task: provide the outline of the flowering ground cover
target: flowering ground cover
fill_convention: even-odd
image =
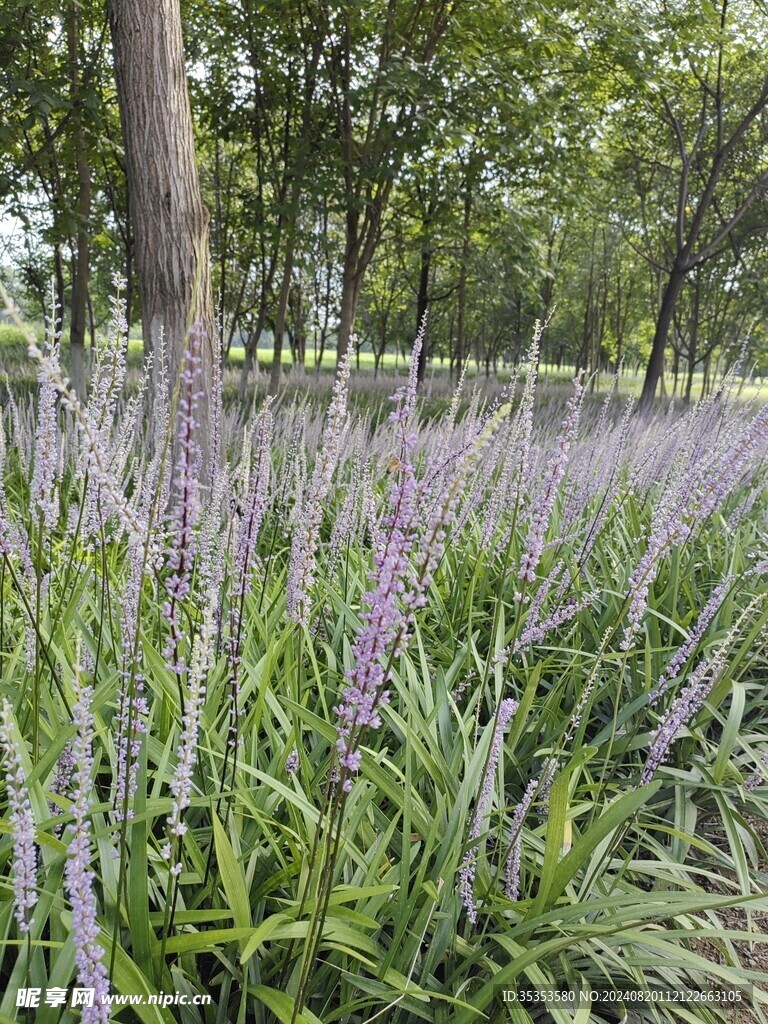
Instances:
[[[33,394],[4,385],[0,438],[0,746],[3,779],[0,830],[1,1020],[283,1022],[619,1020],[627,1008],[608,1001],[574,1010],[509,997],[536,990],[674,990],[736,992],[760,1016],[762,973],[748,956],[767,905],[763,840],[768,774],[766,631],[768,407],[736,401],[728,383],[696,409],[642,418],[614,391],[596,403],[579,375],[565,400],[537,401],[538,330],[527,359],[496,399],[460,388],[444,412],[428,413],[411,378],[395,382],[383,415],[350,413],[347,364],[342,362],[325,412],[303,401],[257,401],[248,417],[222,405],[219,382],[201,382],[192,332],[180,384],[154,394],[149,417],[142,389],[124,394],[126,343],[122,306],[116,300],[111,332],[98,349],[87,401],[79,402],[62,375],[55,345],[29,348],[40,381]],[[688,1004],[634,1004],[635,1020],[719,1020],[724,1011],[715,998]],[[93,988],[93,1006],[17,1006],[18,991]],[[211,474],[202,473],[195,414],[206,387],[214,403]],[[185,995],[188,1005],[118,1007],[115,996]]]

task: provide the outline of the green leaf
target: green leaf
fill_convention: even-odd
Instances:
[[[271,1010],[283,1024],[323,1024],[309,1009],[296,1013],[294,1009],[295,1005],[293,998],[286,993],[264,985],[248,985],[248,992],[254,996]]]
[[[158,992],[137,966],[126,951],[118,945],[114,952],[114,967],[111,978],[113,991],[121,994],[154,995]],[[148,1005],[145,1000],[144,1004],[133,1005],[132,1010],[144,1024],[174,1024],[174,1017],[167,1008],[156,1005]],[[112,948],[112,941],[106,941],[108,959]]]
[[[561,894],[598,845],[649,800],[661,786],[661,782],[657,780],[649,785],[625,794],[615,801],[604,814],[593,823],[585,834],[581,836],[554,871],[545,906],[550,906]]]
[[[568,791],[571,772],[565,771],[557,775],[552,785],[549,800],[549,809],[547,817],[546,846],[544,860],[537,895],[526,916],[533,917],[538,916],[549,905],[549,894],[554,881],[558,862],[563,854],[563,845],[568,804]]]
[[[733,680],[731,694],[732,692],[730,711],[718,745],[718,750],[712,772],[714,781],[718,785],[722,783],[738,739],[745,708],[745,688],[743,684]]]
[[[258,950],[263,943],[278,932],[282,925],[289,923],[295,925],[295,919],[288,915],[279,913],[271,915],[257,927],[248,941],[241,947],[240,960],[241,965],[247,963]]]
[[[236,857],[231,844],[216,814],[213,815],[213,828],[217,862],[221,873],[221,880],[227,898],[227,902],[233,913],[235,928],[249,928],[251,924],[250,908],[247,889],[241,866]]]

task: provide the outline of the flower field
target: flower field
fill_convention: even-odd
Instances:
[[[4,383],[0,424],[0,750],[3,782],[0,800],[0,1021],[287,1022],[434,1022],[620,1020],[626,1009],[608,1001],[585,1010],[510,1000],[509,992],[590,989],[736,991],[760,1020],[764,975],[747,958],[768,902],[761,830],[768,793],[766,631],[768,406],[739,403],[728,383],[696,409],[641,418],[614,390],[596,399],[581,374],[566,393],[537,393],[538,329],[526,360],[496,400],[461,387],[437,412],[423,408],[414,377],[393,382],[394,395],[374,418],[351,411],[346,361],[327,400],[257,401],[247,417],[221,399],[221,381],[201,381],[192,331],[179,385],[124,391],[127,343],[121,302],[115,300],[111,332],[99,348],[86,403],[78,401],[61,372],[56,346],[30,347],[40,381],[33,395]],[[692,1004],[634,1005],[634,1020],[723,1020],[723,1007],[713,999]],[[18,1006],[18,990],[94,989],[93,1006]],[[213,396],[213,437],[200,439],[195,414],[204,391]],[[177,993],[183,1005],[157,1005],[155,993]],[[128,1009],[115,997],[145,996]]]

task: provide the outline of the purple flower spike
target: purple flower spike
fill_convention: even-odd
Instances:
[[[513,814],[510,832],[510,847],[505,870],[505,893],[510,900],[515,901],[519,900],[519,892],[522,858],[522,828],[537,795],[548,794],[558,767],[557,759],[549,757],[545,760],[540,777],[530,780],[520,801]]]
[[[715,654],[701,662],[691,676],[688,683],[663,716],[654,738],[639,785],[647,785],[652,781],[656,772],[665,759],[671,746],[682,730],[692,719],[703,706],[720,672],[724,666],[729,635]]]
[[[56,387],[42,369],[39,373],[40,388],[33,477],[31,484],[31,497],[40,513],[47,530],[53,530],[58,522],[59,514],[59,503],[57,491],[57,479],[59,471],[60,453],[60,441],[57,414],[57,396]],[[60,372],[58,357],[58,334],[52,331],[52,342],[48,347],[49,353],[48,357],[55,371]]]
[[[194,643],[189,671],[189,683],[182,723],[182,730],[177,751],[177,762],[169,788],[173,796],[172,811],[166,822],[167,841],[161,849],[161,856],[169,862],[171,875],[177,878],[182,869],[181,860],[171,864],[174,851],[179,849],[178,841],[186,834],[187,827],[183,820],[184,812],[191,802],[194,769],[197,762],[198,734],[206,692],[205,683],[211,665],[214,629],[215,609],[218,597],[214,590],[209,594],[199,633]]]
[[[323,504],[330,490],[334,471],[339,458],[347,421],[348,384],[350,369],[349,353],[339,363],[332,399],[326,419],[323,446],[317,457],[309,489],[300,520],[297,524],[292,540],[290,564],[287,587],[287,608],[289,619],[303,627],[308,626],[311,603],[311,592],[315,579],[315,562],[324,510]]]
[[[0,744],[10,811],[9,821],[13,838],[13,859],[12,864],[14,903],[14,914],[22,934],[28,934],[32,924],[31,914],[37,903],[36,883],[37,877],[37,856],[35,842],[35,825],[20,756],[12,730],[12,711],[9,703],[4,699],[0,716]]]
[[[715,589],[702,610],[697,621],[685,643],[674,654],[650,695],[650,704],[656,704],[658,700],[669,687],[700,642],[706,630],[722,603],[725,595],[733,581],[733,576],[729,574]]]
[[[518,577],[528,582],[535,581],[535,571],[544,549],[544,540],[560,486],[565,473],[569,452],[578,427],[584,390],[581,373],[574,380],[574,394],[569,402],[559,435],[555,444],[555,451],[550,461],[543,492],[534,503],[526,545],[519,572]]]
[[[459,892],[470,922],[475,924],[477,920],[477,908],[474,896],[474,885],[477,863],[477,841],[481,835],[483,823],[489,811],[497,767],[503,743],[504,732],[518,708],[518,702],[508,698],[501,702],[497,713],[493,736],[480,793],[469,831],[468,840],[471,845],[465,855],[459,874]]]
[[[164,649],[164,655],[169,666],[175,674],[181,676],[187,668],[181,651],[183,631],[178,604],[190,593],[192,563],[196,550],[194,530],[200,514],[199,488],[200,450],[196,440],[197,422],[195,413],[201,394],[200,389],[201,360],[199,354],[201,339],[201,328],[194,324],[190,331],[188,347],[184,354],[177,413],[177,454],[172,483],[173,505],[170,518],[171,538],[166,563],[167,575],[165,585],[169,600],[163,604],[163,616],[170,624],[170,633]]]
[[[90,821],[92,757],[93,715],[91,710],[92,688],[78,686],[77,699],[73,712],[77,733],[72,746],[76,769],[74,778],[71,833],[65,875],[65,885],[72,908],[72,929],[74,940],[78,983],[81,987],[95,989],[94,1005],[83,1007],[82,1018],[83,1024],[106,1024],[109,1018],[109,981],[106,967],[102,961],[104,951],[98,941],[100,930],[97,919],[97,903],[94,888],[95,875],[90,866]]]
[[[411,456],[414,440],[408,430],[408,421],[415,401],[416,383],[415,369],[409,377],[409,385],[392,397],[398,406],[389,419],[396,424],[400,450],[398,464],[399,473],[390,490],[390,514],[384,518],[381,530],[375,540],[373,587],[363,598],[369,610],[360,614],[364,624],[353,646],[354,667],[346,672],[349,685],[343,690],[342,701],[334,710],[338,718],[336,747],[344,792],[352,788],[349,775],[359,770],[362,755],[359,749],[362,733],[368,729],[377,729],[381,726],[380,710],[390,700],[387,686],[391,661],[406,642],[412,613],[403,610],[401,599],[417,585],[409,558],[416,538],[418,518],[417,487]],[[413,348],[412,366],[416,365],[422,339],[420,334]]]
[[[118,710],[114,720],[116,728],[115,745],[117,755],[116,764],[117,769],[113,790],[113,805],[116,821],[121,822],[124,814],[129,821],[133,814],[130,804],[136,792],[137,786],[138,759],[142,734],[146,732],[144,718],[148,711],[147,701],[143,693],[144,678],[139,669],[142,659],[142,645],[137,635],[139,619],[140,593],[143,565],[143,552],[140,545],[134,544],[129,548],[128,561],[128,577],[122,597],[123,613],[121,627],[123,655],[118,694]]]

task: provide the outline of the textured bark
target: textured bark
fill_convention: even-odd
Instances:
[[[420,253],[420,265],[419,284],[417,296],[417,314],[416,333],[420,331],[425,321],[429,306],[429,289],[431,270],[432,250],[425,244]],[[417,382],[420,387],[424,382],[429,354],[427,340],[425,336],[420,353],[417,370]]]
[[[338,362],[348,352],[350,340],[354,332],[359,293],[359,280],[355,268],[354,258],[348,255],[343,269],[342,280],[342,288],[337,346],[337,358]]]
[[[64,262],[60,245],[57,241],[53,247],[54,267],[56,316],[59,320],[60,326],[63,325],[66,311],[66,293],[64,275]],[[48,305],[44,305],[46,317],[51,311]]]
[[[115,59],[116,78],[124,140],[131,214],[135,233],[135,261],[139,285],[145,353],[157,352],[162,331],[165,339],[171,382],[176,381],[190,324],[200,322],[205,333],[202,349],[203,394],[198,410],[199,442],[203,456],[203,478],[210,474],[211,409],[210,390],[216,348],[208,250],[209,214],[203,203],[195,159],[193,131],[185,68],[179,0],[110,0],[110,21]],[[154,384],[159,370],[157,358],[153,362]]]
[[[639,406],[642,409],[648,409],[652,404],[658,383],[663,377],[666,345],[680,293],[684,284],[687,270],[676,267],[671,272],[664,291],[657,319],[656,327]]]

